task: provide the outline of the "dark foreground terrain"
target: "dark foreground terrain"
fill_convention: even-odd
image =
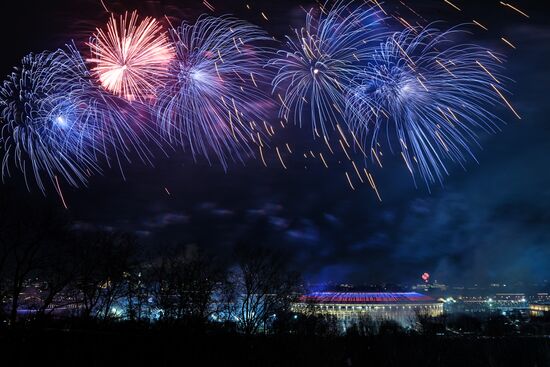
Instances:
[[[217,335],[185,336],[180,333],[168,332],[126,330],[94,331],[84,330],[78,331],[44,330],[35,332],[27,330],[4,332],[0,337],[0,366],[7,366],[238,366],[396,366],[446,366],[544,367],[550,365],[550,338],[540,337],[454,337],[401,335],[364,337],[351,336],[327,337],[263,336]]]

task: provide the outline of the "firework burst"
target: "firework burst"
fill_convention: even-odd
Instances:
[[[454,42],[464,32],[455,28],[444,33],[432,27],[422,28],[411,28],[392,34],[370,57],[367,65],[357,78],[348,96],[347,112],[352,128],[368,148],[374,159],[379,160],[379,152],[385,140],[390,147],[399,146],[398,150],[411,174],[418,172],[427,184],[442,180],[447,173],[446,162],[450,160],[463,166],[468,157],[475,158],[471,149],[471,144],[477,144],[477,133],[480,129],[494,132],[501,121],[489,108],[503,103],[498,94],[506,80],[501,74],[503,58],[482,47]]]
[[[146,104],[128,101],[127,99],[107,93],[94,81],[93,74],[87,68],[83,58],[74,46],[69,46],[66,52],[70,61],[70,66],[73,71],[72,77],[64,80],[73,87],[69,96],[78,108],[78,121],[80,128],[93,136],[91,144],[93,153],[97,160],[105,161],[108,166],[116,165],[123,174],[123,161],[132,162],[134,156],[146,163],[151,163],[152,154],[151,147],[161,147],[161,140],[155,130],[154,126],[151,122],[151,114],[150,107]]]
[[[47,177],[53,183],[56,176],[60,176],[73,186],[78,186],[87,180],[86,170],[96,169],[92,153],[93,135],[79,124],[79,107],[71,97],[71,91],[79,86],[66,81],[74,71],[70,66],[71,60],[65,52],[59,50],[54,52],[46,52],[38,54],[30,54],[23,59],[21,65],[7,79],[0,90],[0,114],[2,121],[0,144],[3,152],[2,167],[2,178],[10,176],[12,167],[19,169],[23,174],[28,187],[28,178],[31,173],[41,190],[45,190],[43,177]]]
[[[117,19],[114,14],[109,21],[106,30],[97,29],[89,44],[93,56],[87,60],[95,65],[92,69],[93,73],[98,79],[101,84],[107,91],[131,101],[136,100],[144,101],[153,97],[155,91],[159,86],[166,72],[167,66],[174,55],[174,51],[169,42],[168,38],[161,25],[156,19],[147,17],[138,22],[137,12],[127,13]]]
[[[273,82],[274,93],[284,92],[279,97],[282,105],[279,116],[287,121],[292,120],[301,126],[303,118],[310,119],[316,136],[327,136],[329,127],[333,129],[342,118],[345,106],[347,90],[353,77],[361,71],[361,63],[366,59],[381,36],[380,25],[381,18],[375,9],[367,7],[355,7],[348,3],[339,1],[330,10],[323,7],[310,10],[307,14],[305,27],[294,31],[293,37],[287,37],[287,50],[279,51],[277,57],[271,60],[270,64],[278,70]]]
[[[201,155],[207,158],[213,153],[225,168],[229,158],[240,159],[243,152],[251,152],[250,143],[263,144],[261,135],[254,132],[256,127],[265,118],[267,99],[261,88],[267,78],[264,68],[267,59],[266,54],[267,50],[263,45],[269,39],[263,30],[246,22],[229,17],[200,17],[194,25],[185,23],[170,32],[177,56],[169,65],[169,75],[157,94],[155,109],[158,123],[162,131],[169,140],[189,147],[193,155]]]
[[[11,74],[0,90],[0,115],[3,121],[0,142],[3,153],[2,177],[11,176],[11,166],[22,171],[27,182],[31,172],[40,190],[45,191],[44,177],[48,177],[55,186],[59,188],[58,176],[70,185],[76,187],[87,182],[88,175],[98,171],[103,160],[109,165],[113,162],[122,169],[122,160],[131,161],[131,153],[135,153],[145,162],[152,156],[148,147],[152,142],[158,144],[152,128],[143,122],[150,116],[145,106],[105,93],[94,81],[81,56],[72,44],[65,49],[26,56],[22,61],[21,67]]]

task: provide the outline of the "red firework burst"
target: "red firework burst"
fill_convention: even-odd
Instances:
[[[138,22],[138,12],[126,13],[118,18],[112,16],[107,24],[106,30],[97,29],[89,44],[93,56],[87,60],[95,64],[92,71],[104,88],[114,94],[130,100],[138,100],[142,101],[153,97],[166,72],[168,63],[174,58],[174,50],[160,24],[155,18],[147,17]]]

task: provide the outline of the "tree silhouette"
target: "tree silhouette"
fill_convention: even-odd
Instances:
[[[262,330],[266,331],[268,326],[276,318],[278,313],[288,312],[296,296],[298,289],[298,274],[289,270],[287,259],[283,254],[267,247],[259,246],[242,245],[236,248],[235,256],[237,264],[232,273],[231,280],[235,290],[237,298],[235,302],[234,315],[242,331],[246,334],[252,334]]]
[[[25,283],[34,272],[44,266],[45,256],[50,246],[65,239],[68,221],[65,215],[58,209],[50,205],[34,205],[30,196],[22,199],[9,190],[0,190],[0,284],[2,303],[9,302],[9,321],[11,325],[15,325],[20,301],[20,295],[25,286]]]

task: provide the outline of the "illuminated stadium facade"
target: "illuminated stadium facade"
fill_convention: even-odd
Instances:
[[[550,302],[546,301],[547,302],[537,302],[531,303],[529,307],[531,315],[536,317],[543,316],[550,314]]]
[[[363,317],[368,316],[374,321],[393,320],[405,327],[409,327],[413,325],[419,315],[434,316],[443,315],[443,303],[423,294],[412,292],[388,293],[338,292],[316,292],[302,296],[293,308],[296,312],[303,313],[312,312],[319,315],[334,315],[344,328],[358,321]]]

